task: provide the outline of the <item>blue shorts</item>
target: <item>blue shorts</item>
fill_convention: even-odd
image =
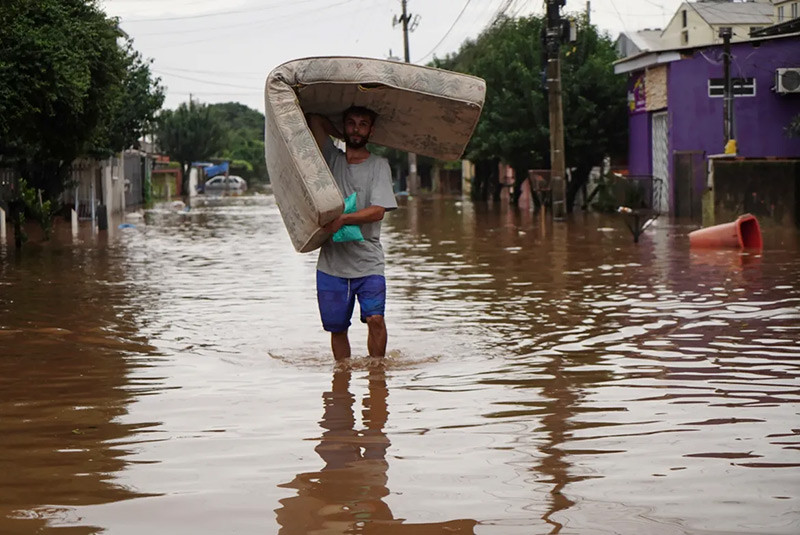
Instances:
[[[359,303],[361,321],[365,323],[367,317],[375,315],[383,316],[385,310],[386,290],[385,277],[381,275],[373,275],[352,279],[336,277],[317,270],[317,296],[319,308],[324,330],[333,333],[344,332],[349,328],[356,298]]]

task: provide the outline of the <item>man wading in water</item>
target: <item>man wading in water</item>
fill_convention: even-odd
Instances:
[[[397,208],[388,160],[372,154],[366,149],[377,115],[366,107],[351,107],[343,113],[343,135],[339,133],[330,120],[323,116],[312,114],[307,115],[309,126],[341,192],[346,199],[355,193],[355,211],[344,213],[323,228],[334,234],[346,225],[358,225],[364,240],[338,241],[329,238],[321,247],[317,265],[317,297],[323,328],[331,334],[331,346],[335,360],[340,361],[349,358],[351,354],[348,332],[356,298],[359,303],[361,321],[368,325],[367,349],[371,357],[383,357],[386,351],[387,333],[384,317],[386,294],[383,251],[380,241],[381,222],[386,211]],[[345,153],[335,147],[330,136],[344,139],[346,146]]]

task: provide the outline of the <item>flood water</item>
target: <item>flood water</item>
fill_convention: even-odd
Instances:
[[[766,228],[764,252],[690,251],[686,234],[695,227],[660,218],[635,245],[620,216],[576,215],[567,223],[552,223],[528,212],[452,199],[407,199],[383,224],[387,256],[389,355],[382,364],[366,360],[366,327],[356,322],[350,332],[355,357],[349,368],[335,368],[317,313],[314,285],[315,254],[299,255],[293,251],[271,196],[210,201],[187,212],[156,208],[126,228],[94,236],[84,228],[77,239],[61,232],[48,244],[32,239],[19,255],[10,245],[0,245],[0,533],[127,534],[545,534],[800,534],[800,248],[797,233]]]

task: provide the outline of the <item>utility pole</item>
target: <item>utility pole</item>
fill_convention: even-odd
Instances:
[[[550,146],[551,173],[550,182],[552,201],[553,217],[557,220],[563,220],[566,216],[566,188],[562,96],[560,58],[560,47],[564,29],[559,9],[565,4],[567,0],[547,0],[547,25],[545,43],[547,55],[547,67],[546,71],[549,107]]]
[[[586,21],[587,25],[591,24],[591,4],[590,0],[586,0]]]
[[[730,68],[732,28],[728,27],[722,27],[719,31],[719,36],[723,39],[724,47],[724,89],[723,108],[724,150],[725,154],[736,154],[737,151],[736,146],[734,130],[733,99],[734,98]]]
[[[406,63],[410,63],[410,55],[408,35],[409,31],[413,31],[418,23],[420,17],[418,15],[412,19],[411,14],[407,13],[407,0],[401,0],[402,10],[402,14],[399,18],[395,16],[393,22],[393,27],[399,23],[402,24],[404,47],[404,58]],[[409,174],[407,180],[407,189],[410,195],[414,195],[418,194],[420,188],[419,177],[417,173],[417,159],[415,153],[409,152],[408,157]]]

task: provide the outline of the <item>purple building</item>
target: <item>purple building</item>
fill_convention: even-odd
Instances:
[[[654,202],[661,212],[669,212],[677,216],[697,216],[706,181],[707,158],[725,153],[725,138],[723,118],[724,74],[724,51],[722,43],[706,46],[644,52],[616,62],[615,73],[629,75],[629,174],[654,176],[656,192]],[[734,83],[733,132],[737,147],[736,156],[743,158],[800,158],[800,138],[789,138],[785,131],[792,118],[800,114],[800,82],[794,83],[795,78],[800,79],[800,33],[758,38],[731,44],[730,75]]]

